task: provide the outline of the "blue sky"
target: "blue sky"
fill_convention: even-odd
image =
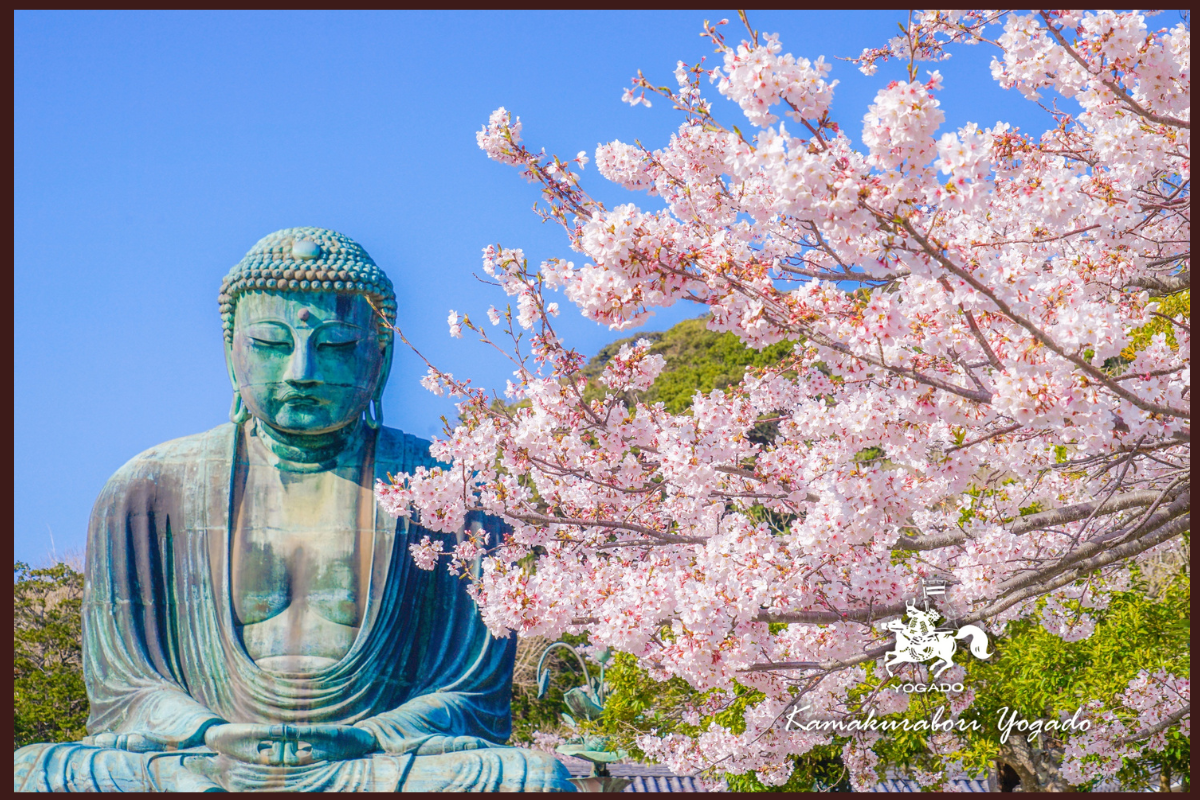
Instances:
[[[743,38],[735,13],[683,12],[439,13],[16,13],[15,18],[14,534],[16,559],[43,562],[53,543],[59,553],[84,546],[88,513],[105,480],[130,457],[158,443],[226,422],[232,392],[225,371],[216,295],[222,277],[260,237],[283,227],[311,225],[339,230],[361,242],[397,286],[399,324],[412,342],[441,367],[487,388],[501,388],[512,370],[485,347],[446,334],[449,308],[483,321],[488,305],[503,305],[503,292],[475,281],[485,244],[522,247],[534,263],[552,255],[574,258],[560,229],[543,224],[529,209],[539,195],[513,169],[487,160],[473,138],[492,110],[502,105],[522,117],[526,143],[567,157],[615,139],[661,148],[681,119],[664,104],[632,108],[618,99],[638,68],[657,83],[670,84],[676,61],[715,60],[711,44],[698,36],[703,20],[729,16],[728,39]],[[902,12],[804,12],[752,12],[758,30],[780,33],[786,52],[834,61],[834,116],[857,141],[863,115],[877,90],[904,74],[894,61],[869,78],[835,57],[855,56],[895,35]],[[990,52],[975,46],[942,64],[947,131],[973,120],[986,127],[1001,119],[1040,131],[1046,118],[1015,94],[1001,91],[989,78]],[[384,404],[386,423],[428,438],[455,410],[416,384],[424,369],[412,354],[399,347]],[[568,343],[588,355],[622,335],[587,321],[566,303],[557,327]],[[608,204],[639,198],[607,183],[589,166],[583,185]],[[702,310],[681,306],[657,313],[642,329],[661,330]],[[720,117],[747,130],[739,111],[709,87]]]

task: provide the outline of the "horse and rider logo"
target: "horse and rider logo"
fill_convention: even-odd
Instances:
[[[932,659],[937,659],[931,668],[934,680],[946,669],[952,665],[952,657],[957,649],[957,639],[969,638],[969,651],[977,658],[986,659],[993,655],[987,651],[988,641],[986,633],[977,625],[965,625],[955,631],[936,629],[935,625],[942,616],[935,610],[917,608],[913,601],[907,601],[908,624],[902,623],[899,619],[888,622],[883,627],[895,633],[897,646],[885,655],[885,668],[891,676],[893,665],[903,663],[923,663]]]

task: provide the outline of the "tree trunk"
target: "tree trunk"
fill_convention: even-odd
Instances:
[[[1034,750],[1024,736],[1012,736],[1007,743],[1000,746],[1000,760],[1012,768],[1020,779],[1022,792],[1063,792],[1072,791],[1071,787],[1062,777],[1058,765],[1050,753],[1044,750]]]

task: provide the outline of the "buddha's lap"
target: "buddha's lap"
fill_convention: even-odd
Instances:
[[[404,780],[402,790],[407,792],[424,791],[461,791],[470,788],[487,791],[574,791],[566,767],[549,753],[505,747],[463,751],[438,755],[416,757]]]
[[[573,791],[566,768],[550,754],[508,747],[499,747],[423,756],[394,756],[376,753],[366,758],[289,768],[261,766],[234,762],[203,747],[174,752],[141,753],[70,743],[30,745],[15,751],[14,789],[18,791],[223,791],[215,779],[239,789],[279,789],[297,791],[465,791]]]

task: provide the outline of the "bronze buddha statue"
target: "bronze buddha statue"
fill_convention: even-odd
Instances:
[[[454,538],[384,514],[373,497],[376,479],[434,464],[425,441],[382,425],[380,398],[389,373],[396,304],[391,284],[357,242],[323,228],[281,230],[261,240],[227,276],[220,295],[228,369],[235,391],[230,424],[159,445],[132,459],[108,481],[93,510],[89,528],[84,605],[84,670],[91,707],[87,738],[81,743],[31,745],[15,752],[15,787],[27,791],[386,791],[442,790],[573,791],[566,768],[548,754],[502,746],[511,731],[510,703],[515,637],[496,639],[486,630],[464,583],[446,572],[415,569],[408,545],[426,535],[453,546]],[[501,533],[498,520],[474,515],[466,523],[494,538]]]

